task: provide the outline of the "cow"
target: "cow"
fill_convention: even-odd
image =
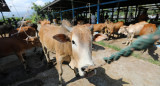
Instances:
[[[9,55],[16,54],[16,55],[20,61],[21,61],[24,66],[24,68],[27,72],[28,70],[27,65],[24,58],[25,54],[25,51],[32,48],[32,47],[39,46],[41,45],[39,39],[36,37],[28,37],[24,40],[18,38],[12,37],[4,37],[6,38],[1,38],[0,41],[0,58],[4,57]]]
[[[103,31],[106,26],[106,24],[104,23],[100,23],[98,24],[94,24],[93,27],[93,32],[97,32],[104,33]]]
[[[83,20],[79,20],[78,22],[77,20],[77,25],[83,25],[84,23],[84,21]]]
[[[120,31],[119,29],[118,33],[121,34],[127,35],[128,41],[127,39],[126,45],[130,44],[128,45],[130,45],[132,41],[134,36],[139,35],[139,34],[141,30],[144,26],[145,25],[149,23],[145,21],[140,22],[135,24],[132,24],[128,26],[124,26],[120,27]]]
[[[148,23],[150,24],[145,24],[143,28],[141,30],[139,34],[140,36],[145,35],[151,34],[155,32],[157,29],[156,25],[154,24]],[[148,49],[149,50],[151,48],[148,48],[143,51],[141,52],[143,53]],[[151,46],[153,46],[152,44]]]
[[[25,20],[27,21],[20,21],[17,23],[18,27],[22,26],[26,26],[30,23],[32,22],[29,20]]]
[[[15,28],[11,25],[0,25],[0,33],[1,37],[5,37],[6,37],[6,33],[8,33]],[[3,35],[4,33],[4,36]]]
[[[32,24],[28,24],[29,27],[33,27],[34,28],[36,32],[36,36],[38,37],[38,31],[39,33],[38,29],[38,25],[34,23]]]
[[[90,29],[94,26],[90,27],[89,27],[85,25],[79,25],[71,27],[66,25],[66,21],[67,22],[69,21],[63,20],[61,26],[57,26],[46,24],[47,25],[42,25],[40,30],[39,33],[40,41],[42,45],[42,47],[46,56],[47,62],[51,62],[50,61],[49,53],[56,52],[56,56],[57,68],[59,76],[59,84],[62,85],[62,77],[63,71],[62,66],[62,62],[68,60],[69,62],[69,66],[73,69],[78,68],[79,74],[79,75],[83,77],[95,74],[95,70],[91,70],[90,72],[87,72],[84,70],[91,66],[95,66],[94,65],[92,58],[92,37]]]
[[[17,28],[16,30],[12,30],[9,34],[10,38],[11,36],[14,37],[18,37],[22,39],[24,39],[28,37],[29,36],[36,36],[36,29],[34,27],[26,26],[25,27]]]
[[[54,25],[58,25],[57,19],[53,19],[53,23]]]
[[[156,25],[154,24],[148,23],[150,24],[145,24],[143,28],[141,30],[139,34],[140,36],[145,35],[147,35],[155,32],[157,29]]]
[[[104,23],[106,24],[105,33],[107,34],[108,38],[108,40],[111,36],[112,34],[114,38],[114,34],[117,34],[119,36],[118,32],[120,28],[120,27],[124,25],[124,22],[120,21],[115,23],[107,21]]]

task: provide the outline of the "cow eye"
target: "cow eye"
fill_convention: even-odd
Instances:
[[[75,44],[75,42],[76,41],[72,40],[72,44]]]

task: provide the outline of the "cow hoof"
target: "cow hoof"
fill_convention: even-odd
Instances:
[[[31,73],[31,70],[28,68],[26,68],[26,73],[29,74]]]
[[[47,67],[50,68],[54,67],[53,66],[53,64],[54,63],[51,62],[47,63]]]
[[[74,68],[74,71],[75,75],[77,78],[80,77],[79,72],[78,74],[78,69],[76,68]]]
[[[58,86],[64,86],[62,84],[58,84]]]
[[[126,44],[126,42],[122,42],[122,44]]]
[[[76,74],[76,77],[79,78],[81,76],[78,74]]]
[[[58,86],[63,86],[62,82],[60,82],[59,81]]]

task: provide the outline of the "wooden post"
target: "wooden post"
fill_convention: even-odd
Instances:
[[[98,0],[97,9],[97,23],[98,25],[100,18],[99,20],[100,16],[100,4],[99,0]]]
[[[74,20],[75,15],[74,10],[74,5],[73,0],[71,0],[72,8],[72,16],[73,22]],[[74,26],[74,22],[73,23]]]
[[[112,12],[111,21],[113,21],[114,12],[114,8],[112,8]]]
[[[118,23],[119,15],[120,8],[119,5],[117,11],[118,9],[117,18],[118,19],[116,19]]]
[[[3,19],[4,23],[5,21],[5,19],[3,14],[1,10],[1,12]]]
[[[136,5],[135,16],[135,20],[137,17],[137,15],[138,5]]]
[[[129,6],[127,6],[127,8],[125,12],[125,24],[127,22],[128,10]]]
[[[61,22],[63,20],[62,16],[62,12],[60,10],[60,14]]]

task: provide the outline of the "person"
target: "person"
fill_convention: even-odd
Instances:
[[[154,20],[154,21],[158,21],[159,15],[160,14],[156,14],[156,16]]]
[[[8,18],[8,24],[11,24],[12,22],[10,18]]]
[[[147,21],[149,18],[147,12],[148,8],[147,10],[146,8],[140,16],[138,16],[138,20],[139,22],[142,21]]]
[[[131,22],[133,17],[133,13],[130,13],[128,20],[128,22]]]
[[[12,20],[13,26],[14,24],[16,29],[17,27],[17,21],[14,17],[14,16],[13,14]]]
[[[108,13],[106,13],[105,18],[105,20],[108,20],[109,16]]]
[[[96,18],[95,13],[92,13],[91,20],[91,24],[96,24]]]

